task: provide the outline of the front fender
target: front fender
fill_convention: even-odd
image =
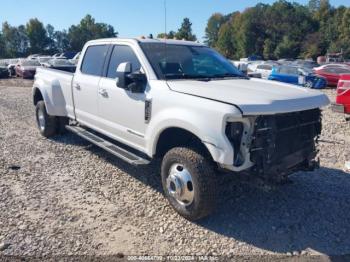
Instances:
[[[160,136],[162,132],[169,128],[181,128],[191,133],[200,139],[209,151],[214,161],[221,164],[232,165],[233,163],[233,149],[225,134],[226,119],[227,115],[223,114],[215,117],[209,115],[207,117],[200,113],[179,108],[173,108],[171,109],[167,109],[153,117],[153,118],[146,133],[146,150],[150,156],[154,156],[156,152],[157,144]]]

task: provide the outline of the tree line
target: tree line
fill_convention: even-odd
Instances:
[[[24,25],[17,26],[12,26],[7,22],[3,22],[0,34],[0,58],[24,57],[30,54],[40,53],[41,54],[53,54],[57,52],[72,51],[80,51],[86,42],[90,40],[100,38],[117,37],[118,35],[113,26],[103,23],[99,23],[90,15],[86,15],[80,22],[78,25],[72,25],[68,30],[56,30],[51,24],[45,25],[36,18],[31,19]]]
[[[205,31],[205,41],[207,45],[216,49],[228,58],[235,59],[252,55],[258,55],[266,59],[293,58],[315,58],[328,52],[343,52],[345,56],[350,56],[350,7],[340,6],[336,8],[330,5],[329,0],[310,0],[308,4],[304,5],[284,0],[279,0],[271,5],[260,3],[241,12],[234,12],[226,15],[218,13],[213,14],[209,19]],[[117,37],[118,33],[112,25],[96,22],[92,15],[86,15],[77,25],[73,25],[67,30],[56,30],[51,24],[45,25],[36,18],[30,19],[26,25],[12,26],[7,22],[3,22],[0,34],[0,58],[22,57],[33,53],[50,54],[66,51],[80,51],[86,42],[90,40],[100,38]],[[180,39],[196,41],[197,37],[192,31],[192,24],[189,18],[184,18],[182,23],[178,30],[158,34],[157,38]]]
[[[86,42],[90,40],[101,38],[117,37],[118,33],[112,25],[96,22],[94,18],[90,15],[86,15],[77,25],[73,25],[67,30],[56,30],[51,24],[45,25],[36,18],[31,19],[24,25],[17,26],[12,26],[7,22],[2,23],[2,29],[0,32],[0,58],[6,58],[25,57],[29,55],[38,53],[51,55],[58,52],[71,51],[80,51]],[[157,35],[160,38],[174,38],[194,41],[198,38],[192,33],[192,24],[188,18],[185,18],[177,32],[171,30],[169,34],[162,33]]]
[[[343,6],[336,7],[331,6],[328,0],[310,0],[308,5],[301,5],[294,2],[292,3],[285,0],[279,0],[271,5],[258,3],[255,7],[248,8],[242,12],[236,12],[225,15],[218,13],[213,14],[209,19],[205,32],[205,40],[208,45],[215,48],[227,57],[232,59],[236,59],[253,55],[258,55],[268,59],[291,58],[315,58],[328,52],[338,52],[343,51],[345,56],[350,56],[350,8]]]

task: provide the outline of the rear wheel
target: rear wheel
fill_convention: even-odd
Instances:
[[[214,166],[211,160],[202,154],[193,149],[178,147],[170,150],[163,158],[161,172],[163,189],[166,197],[173,208],[182,216],[190,220],[197,220],[208,215],[214,210],[216,202],[216,175]]]
[[[39,101],[36,106],[36,115],[37,125],[41,134],[46,137],[50,137],[55,135],[58,133],[58,129],[57,120],[55,116],[51,116],[47,114],[46,107],[44,101]]]

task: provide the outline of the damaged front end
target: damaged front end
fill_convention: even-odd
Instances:
[[[312,109],[303,111],[271,115],[260,116],[256,118],[254,125],[254,130],[250,150],[250,159],[255,165],[250,170],[255,174],[268,180],[278,181],[282,180],[292,173],[299,171],[312,171],[320,165],[315,160],[317,153],[316,147],[318,138],[321,133],[322,126],[320,109]]]
[[[234,122],[228,123],[226,130],[226,134],[234,150],[234,163],[232,171],[238,171],[240,167],[242,171],[246,171],[266,180],[273,181],[283,181],[289,174],[299,171],[311,171],[318,167],[318,162],[315,160],[317,153],[316,147],[318,138],[321,132],[321,109],[308,110],[289,113],[284,113],[272,115],[266,115],[245,117],[249,120],[250,125],[240,122]],[[251,163],[249,169],[242,169],[247,163]]]

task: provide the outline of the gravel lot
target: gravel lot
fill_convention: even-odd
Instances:
[[[28,256],[69,255],[197,255],[249,255],[259,257],[263,255],[290,256],[297,255],[308,256],[317,254],[336,255],[350,254],[350,174],[343,170],[345,161],[350,159],[350,124],[346,122],[343,115],[332,113],[329,108],[324,109],[322,141],[320,147],[321,168],[315,172],[299,173],[291,176],[291,183],[273,188],[263,188],[255,186],[240,177],[224,176],[219,178],[222,185],[222,195],[218,210],[211,216],[197,223],[187,221],[176,214],[168,205],[161,192],[159,169],[157,163],[140,169],[127,164],[72,134],[48,139],[41,137],[35,126],[31,92],[32,81],[12,80],[0,80],[0,254]],[[335,90],[325,90],[326,94],[334,101]]]

